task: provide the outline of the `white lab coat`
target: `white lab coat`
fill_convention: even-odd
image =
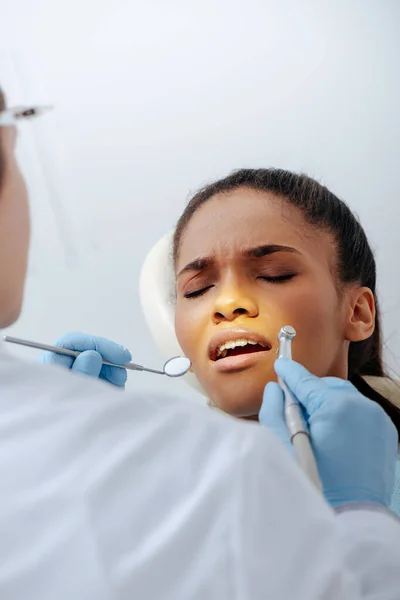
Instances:
[[[53,368],[26,363],[2,354],[0,362],[0,595],[3,600],[209,600],[325,600],[398,599],[400,595],[400,524],[386,514],[364,510],[335,515],[307,482],[278,440],[258,425],[238,422],[226,416],[168,397],[121,393],[104,384]]]

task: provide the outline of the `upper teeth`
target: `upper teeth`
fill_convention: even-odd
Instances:
[[[227,350],[232,349],[236,347],[242,347],[248,344],[252,345],[256,345],[259,343],[257,342],[245,339],[240,339],[236,340],[228,341],[220,345],[217,350],[217,356],[219,356],[223,353],[226,354]]]

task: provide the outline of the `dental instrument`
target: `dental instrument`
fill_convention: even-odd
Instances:
[[[302,413],[302,407],[283,381],[279,376],[278,381],[280,386],[284,393],[285,399],[285,418],[291,438],[291,442],[294,448],[295,454],[300,467],[319,490],[322,491],[322,484],[318,472],[317,465],[311,444],[308,428]],[[281,328],[278,336],[279,346],[279,353],[278,358],[287,358],[292,359],[291,343],[296,335],[296,330],[290,326],[285,326]]]
[[[183,376],[190,370],[191,364],[190,360],[183,356],[176,356],[166,361],[162,371],[151,369],[135,363],[118,364],[103,360],[102,363],[109,366],[127,369],[128,370],[149,372],[154,374],[165,375],[172,378],[177,378]],[[23,346],[56,353],[62,355],[70,356],[75,358],[79,356],[82,352],[71,350],[64,348],[26,340],[10,336],[4,336],[4,341],[10,343]]]
[[[0,126],[8,126],[17,124],[20,121],[24,119],[32,119],[41,115],[53,109],[53,107],[49,106],[27,106],[25,107],[17,107],[7,108],[1,111],[0,112]]]

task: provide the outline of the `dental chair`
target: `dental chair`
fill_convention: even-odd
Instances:
[[[174,321],[174,312],[175,278],[172,256],[172,247],[173,231],[170,231],[159,240],[150,251],[143,265],[140,278],[140,296],[142,308],[146,321],[157,347],[165,360],[173,356],[184,355],[175,334]],[[400,384],[388,378],[382,377],[365,377],[366,382],[375,390],[400,408]],[[395,487],[391,509],[400,516],[400,459],[397,463]],[[189,373],[183,377],[189,385],[206,398],[207,396],[193,373]],[[209,406],[213,405],[207,399]]]
[[[172,257],[172,246],[173,230],[162,237],[154,246],[149,253],[143,265],[140,278],[140,299],[146,322],[157,347],[163,357],[171,357],[184,354],[176,338],[174,325],[175,279]],[[193,388],[206,398],[206,395],[194,374],[190,372],[182,378]]]

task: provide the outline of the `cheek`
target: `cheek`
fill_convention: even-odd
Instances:
[[[336,290],[332,283],[328,283],[324,286],[319,285],[305,290],[293,296],[288,303],[285,303],[285,317],[292,321],[287,323],[293,325],[297,331],[297,335],[293,344],[293,357],[316,375],[323,376],[327,374],[343,341],[343,336],[340,305]]]
[[[203,339],[206,329],[206,324],[208,320],[208,315],[202,302],[196,300],[191,304],[190,300],[177,299],[175,311],[175,330],[178,341],[184,353],[192,362],[193,366],[195,366],[197,356],[204,343]]]
[[[292,314],[294,318],[304,324],[323,325],[338,311],[338,304],[336,294],[334,290],[323,290],[322,293],[320,288],[315,287],[314,289],[300,290],[282,303],[282,308],[287,310],[287,312]]]

